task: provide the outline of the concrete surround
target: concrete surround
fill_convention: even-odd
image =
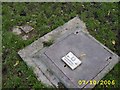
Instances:
[[[35,41],[31,44],[18,52],[18,53],[23,60],[25,61],[28,66],[33,68],[33,70],[39,80],[47,85],[55,87],[58,87],[58,83],[60,82],[64,84],[66,88],[92,88],[96,85],[90,85],[89,83],[85,85],[78,85],[78,80],[82,79],[85,80],[94,80],[98,81],[102,79],[119,61],[119,56],[114,53],[109,49],[98,41],[92,36],[91,36],[87,30],[84,22],[80,20],[78,16],[59,27]],[[67,66],[64,67],[65,63],[61,60],[61,57],[68,53],[70,51],[74,53],[78,58],[82,59],[82,64],[79,66],[74,70],[72,70]],[[49,43],[49,40],[53,40],[54,41],[53,44],[48,47],[44,47],[43,42],[48,41]],[[85,56],[83,57],[79,56],[83,54],[85,54]],[[111,57],[111,59],[108,58]]]

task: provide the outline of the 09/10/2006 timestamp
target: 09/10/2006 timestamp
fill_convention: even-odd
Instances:
[[[97,85],[97,84],[101,85],[105,85],[106,87],[110,85],[115,85],[115,80],[99,80],[101,81],[93,80],[79,80],[78,83],[80,85],[84,84]]]

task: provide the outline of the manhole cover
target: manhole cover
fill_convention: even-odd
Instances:
[[[109,63],[109,57],[112,57],[112,54],[105,49],[98,43],[94,40],[81,31],[76,34],[75,32],[69,35],[63,39],[56,43],[55,43],[48,48],[44,53],[44,55],[41,55],[40,58],[41,60],[43,57],[43,61],[47,64],[46,65],[50,66],[51,70],[58,76],[56,77],[61,77],[61,76],[62,75],[57,73],[62,73],[63,75],[62,78],[60,78],[59,78],[63,83],[68,84],[70,83],[74,86],[78,88],[83,88],[87,85],[85,84],[80,85],[78,84],[79,80],[83,80],[87,81],[94,80],[94,79]],[[81,58],[81,53],[83,53],[83,51],[85,55],[84,58]],[[66,83],[65,79],[61,79],[63,78],[67,78],[68,80]],[[73,59],[74,57],[74,62],[71,61],[71,57]],[[66,60],[66,56],[70,57],[69,58],[69,61],[68,58]],[[40,53],[37,54],[40,55]],[[76,62],[77,66],[75,63]],[[72,63],[71,65],[69,64]],[[75,60],[76,58],[76,61]],[[66,65],[68,66],[65,66]]]

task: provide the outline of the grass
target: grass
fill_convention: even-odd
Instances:
[[[48,47],[53,44],[54,40],[50,40],[48,41],[44,41],[43,44],[44,47]]]
[[[23,3],[18,2],[20,3],[15,2],[17,3],[2,3],[2,38],[2,49],[3,55],[2,59],[3,69],[3,85],[2,83],[3,88],[46,88],[46,86],[41,82],[37,80],[31,68],[28,68],[26,64],[23,61],[18,55],[17,52],[21,49],[30,44],[37,39],[42,36],[68,21],[77,15],[85,22],[89,32],[98,40],[109,48],[113,51],[119,55],[120,55],[120,44],[119,37],[120,33],[119,28],[118,22],[119,24],[119,19],[118,14],[119,16],[119,10],[118,3],[31,3],[33,2],[27,3],[29,2]],[[37,33],[35,36],[30,39],[25,41],[20,37],[16,35],[13,34],[10,30],[13,26],[17,26],[26,24],[27,23],[28,23],[35,28],[35,29]],[[118,63],[113,69],[113,70],[104,77],[103,80],[115,80],[115,85],[111,85],[107,87],[107,88],[116,87],[114,88],[120,87],[120,83],[119,85],[120,79],[120,73],[119,71],[120,67],[120,63]],[[104,85],[97,85],[94,89],[101,88],[106,88]],[[15,66],[14,66],[17,61],[19,61],[19,63]],[[115,41],[115,44],[112,43],[112,41]]]

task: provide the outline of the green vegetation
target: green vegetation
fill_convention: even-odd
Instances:
[[[113,51],[119,55],[120,55],[120,43],[119,39],[120,33],[118,25],[119,21],[118,17],[119,11],[118,3],[34,3],[30,2],[22,3],[18,2],[20,3],[2,3],[2,22],[3,20],[2,27],[2,49],[3,55],[2,59],[3,67],[3,85],[2,83],[3,88],[45,88],[46,86],[41,83],[41,82],[37,80],[31,68],[28,68],[24,61],[18,56],[17,52],[21,49],[30,44],[37,39],[42,36],[68,21],[77,15],[85,22],[89,32],[98,40],[109,48]],[[31,39],[27,40],[22,40],[22,38],[12,33],[11,30],[12,27],[27,24],[25,23],[29,23],[32,27],[34,27],[37,33]],[[115,85],[111,85],[106,88],[116,87],[120,87],[120,70],[119,72],[120,67],[120,63],[118,63],[111,72],[106,75],[103,79],[104,80],[115,80]],[[103,87],[105,88],[105,86],[99,85],[98,85],[94,88]]]
[[[44,47],[47,47],[53,44],[54,41],[52,40],[48,40],[50,41],[44,41],[43,44]]]

